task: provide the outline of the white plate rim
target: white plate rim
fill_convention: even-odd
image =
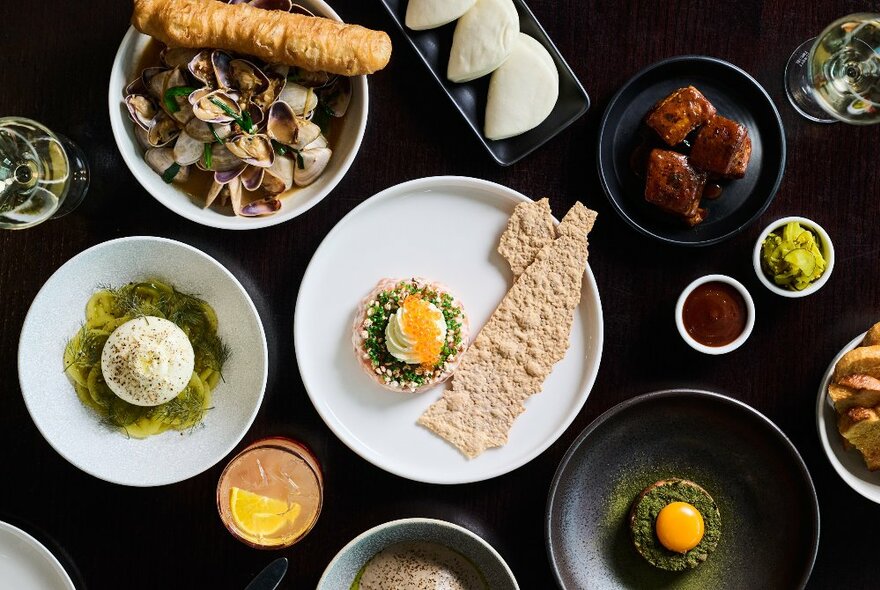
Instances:
[[[835,449],[834,442],[830,440],[828,434],[827,411],[834,411],[827,400],[826,392],[836,365],[845,354],[857,347],[868,332],[863,332],[843,347],[830,363],[822,379],[818,392],[816,406],[817,429],[819,438],[828,460],[841,479],[856,492],[865,498],[880,505],[880,474],[874,474],[877,478],[877,482],[872,485],[877,489],[869,488],[872,484],[857,477],[843,464],[837,456],[838,450],[842,453],[858,453],[854,450],[847,450],[842,448],[842,443],[838,442],[839,449]],[[859,464],[864,473],[871,474],[862,460],[859,456]],[[833,431],[837,431],[836,426]]]
[[[54,573],[58,575],[60,581],[64,583],[69,590],[77,590],[66,570],[55,555],[44,545],[38,540],[30,534],[20,528],[6,522],[0,520],[0,535],[5,532],[10,534],[18,538],[45,560],[46,560]]]
[[[137,158],[134,151],[121,148],[132,143],[125,129],[128,118],[122,114],[122,93],[128,81],[123,78],[125,67],[125,55],[130,45],[137,43],[140,37],[147,37],[130,26],[119,45],[111,67],[108,94],[109,117],[116,146],[128,169],[145,191],[161,204],[178,215],[195,223],[224,230],[248,230],[269,227],[292,220],[317,205],[335,189],[348,172],[358,153],[365,133],[369,112],[369,89],[366,75],[350,77],[354,94],[359,95],[363,101],[363,113],[357,123],[352,149],[346,153],[336,174],[331,180],[323,194],[296,205],[287,202],[277,214],[266,216],[249,218],[218,215],[205,218],[196,214],[189,197],[175,188],[173,198],[164,191],[155,191],[151,189],[159,177],[150,169],[144,170],[145,165],[141,158]],[[324,0],[305,0],[320,9],[327,17],[343,22],[337,13]]]
[[[528,463],[545,451],[566,431],[582,409],[596,381],[604,347],[604,316],[597,284],[588,261],[585,273],[584,289],[596,303],[597,320],[595,328],[596,361],[586,374],[585,385],[573,402],[577,409],[563,419],[552,435],[518,461],[469,477],[459,477],[454,474],[427,477],[417,476],[394,465],[393,459],[375,460],[364,452],[357,441],[347,436],[332,414],[320,401],[316,384],[310,382],[298,360],[297,365],[305,389],[314,407],[330,430],[351,450],[368,462],[392,474],[411,480],[425,483],[449,485],[471,483],[488,480],[513,471]],[[332,240],[361,210],[405,193],[417,191],[426,191],[439,186],[458,184],[462,187],[490,192],[515,204],[534,200],[506,186],[486,180],[464,176],[447,175],[418,178],[389,187],[366,199],[347,214],[328,232],[315,252],[303,276],[297,296],[294,317],[294,356],[304,342],[305,335],[301,333],[297,319],[302,312],[300,295],[315,271],[312,263],[328,246]]]
[[[59,267],[46,281],[33,299],[23,322],[18,344],[17,363],[21,393],[32,421],[46,442],[63,458],[78,469],[98,479],[120,485],[135,487],[154,487],[172,484],[192,478],[213,467],[233,450],[249,431],[263,402],[268,379],[268,347],[264,327],[258,311],[247,291],[230,270],[213,257],[198,248],[179,241],[157,236],[127,236],[98,243],[76,254]],[[121,243],[138,241],[152,241],[169,244],[186,249],[199,256],[222,272],[243,295],[249,306],[248,310],[256,319],[260,335],[261,355],[264,360],[259,393],[254,407],[246,420],[246,425],[238,435],[230,438],[229,443],[219,452],[212,454],[211,463],[196,471],[179,477],[171,477],[148,482],[144,481],[135,482],[87,469],[76,461],[60,446],[35,417],[35,409],[32,405],[33,401],[25,393],[21,378],[24,360],[22,342],[28,325],[34,321],[36,302],[45,295],[53,277],[64,267],[77,259],[93,251]]]

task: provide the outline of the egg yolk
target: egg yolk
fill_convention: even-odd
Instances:
[[[655,525],[657,536],[662,545],[671,551],[679,553],[684,553],[696,547],[702,539],[704,534],[704,523],[701,513],[692,505],[685,502],[673,502],[664,507],[658,515]]]

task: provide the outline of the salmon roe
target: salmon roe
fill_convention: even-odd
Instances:
[[[405,332],[414,342],[413,351],[419,363],[425,366],[434,366],[438,362],[442,349],[443,343],[440,339],[441,331],[437,325],[438,321],[444,321],[442,313],[426,301],[415,295],[408,295],[402,305],[404,310],[402,326]]]

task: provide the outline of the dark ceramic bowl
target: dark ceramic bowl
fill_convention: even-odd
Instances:
[[[670,390],[635,397],[608,410],[583,431],[564,456],[550,488],[545,525],[546,542],[550,562],[559,586],[565,590],[693,588],[706,589],[804,588],[810,575],[818,550],[819,510],[815,490],[807,468],[791,442],[770,420],[752,408],[732,398],[708,392],[691,390]],[[706,562],[686,572],[668,572],[653,567],[641,557],[631,543],[627,519],[633,499],[649,484],[672,476],[692,480],[706,489],[719,506],[722,525],[721,540]]]
[[[598,169],[603,188],[614,209],[629,225],[645,235],[670,243],[687,246],[703,246],[717,243],[739,233],[756,220],[770,205],[781,183],[786,161],[786,141],[781,118],[771,98],[756,80],[737,66],[715,58],[700,56],[681,56],[661,61],[639,72],[619,90],[607,107],[600,125],[598,152]],[[659,210],[644,200],[645,180],[634,171],[632,159],[643,140],[643,119],[652,107],[675,90],[693,84],[716,107],[718,114],[739,122],[747,128],[752,142],[752,152],[745,178],[722,182],[723,192],[716,200],[703,199],[701,206],[709,210],[705,221],[692,228],[676,217]]]
[[[510,165],[523,158],[544,144],[583,115],[588,109],[590,104],[589,97],[578,79],[545,31],[523,0],[513,0],[519,15],[521,32],[533,37],[547,49],[556,65],[559,75],[559,97],[553,110],[543,122],[533,129],[517,136],[497,141],[489,140],[482,134],[490,74],[466,83],[454,83],[447,79],[446,72],[456,21],[438,28],[421,31],[411,30],[404,25],[408,0],[381,0],[383,4],[442,90],[448,97],[493,159],[502,166]]]

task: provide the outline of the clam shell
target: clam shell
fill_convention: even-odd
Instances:
[[[217,138],[214,137],[214,133],[222,140],[232,134],[232,128],[230,124],[210,124],[193,116],[186,124],[184,129],[186,133],[204,143],[210,143],[215,142]],[[211,125],[215,126],[213,134],[211,130]]]
[[[175,163],[175,161],[172,148],[152,148],[147,150],[144,155],[144,159],[149,166],[160,175],[164,174],[167,169]],[[186,166],[181,166],[177,174],[173,177],[172,182],[185,182],[189,176],[189,168]]]
[[[332,151],[328,148],[313,148],[315,149],[303,150],[299,154],[302,159],[303,166],[301,168],[298,163],[294,170],[294,183],[298,186],[302,187],[307,186],[315,181],[323,172],[326,168],[332,155]]]
[[[158,112],[158,109],[154,101],[148,96],[140,94],[130,94],[124,98],[124,103],[127,108],[131,120],[144,130],[148,130],[151,127]]]
[[[204,156],[204,143],[194,138],[184,131],[178,137],[173,149],[174,160],[182,166],[187,166],[196,162]]]
[[[158,111],[157,114],[148,130],[147,135],[149,144],[153,147],[162,147],[170,143],[177,138],[180,133],[180,129],[176,121],[163,111]]]
[[[194,91],[187,100],[192,104],[194,115],[201,120],[210,123],[229,123],[241,116],[241,109],[236,96],[221,89],[211,91],[208,87]],[[214,102],[221,102],[226,106],[226,110],[220,107]],[[227,114],[227,109],[235,115]]]
[[[318,106],[318,97],[316,92],[311,88],[293,82],[286,84],[278,97],[278,101],[286,103],[296,115],[304,117]]]
[[[271,196],[248,203],[241,208],[238,213],[240,216],[249,217],[259,216],[272,214],[281,209],[281,201]]]
[[[259,134],[250,135],[246,134],[240,134],[225,144],[230,152],[246,163],[254,166],[267,168],[271,166],[275,159],[275,153],[269,137],[265,135]]]

